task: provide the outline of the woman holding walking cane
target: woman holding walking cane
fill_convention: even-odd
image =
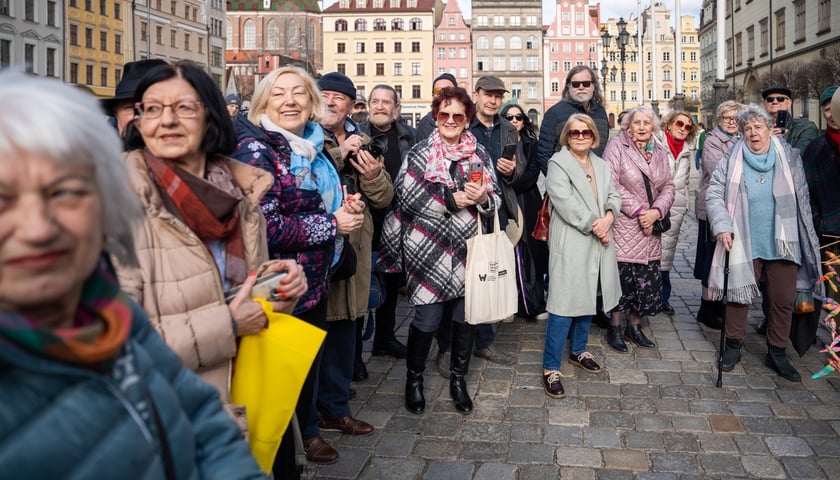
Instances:
[[[771,306],[767,335],[768,351],[764,364],[789,381],[800,381],[800,375],[790,363],[786,355],[796,290],[811,291],[815,297],[821,297],[822,286],[815,283],[820,274],[818,243],[812,220],[808,191],[800,155],[788,144],[771,135],[771,117],[757,105],[751,105],[737,114],[737,121],[742,137],[723,158],[711,176],[706,198],[706,207],[709,224],[718,241],[710,270],[709,285],[714,299],[727,298],[725,317],[725,344],[720,367],[721,371],[731,371],[740,360],[749,305],[758,294],[757,279],[764,273],[767,279],[767,292]],[[728,263],[729,281],[725,283],[724,263]],[[728,253],[729,261],[723,262]]]

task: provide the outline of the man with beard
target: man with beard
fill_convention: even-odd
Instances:
[[[783,138],[793,147],[799,149],[801,154],[819,134],[819,130],[813,122],[803,118],[793,118],[791,110],[792,106],[792,92],[789,88],[782,86],[772,86],[762,91],[762,97],[765,102],[765,110],[772,116],[774,125],[778,125],[777,120],[780,111],[788,111],[787,118],[783,125],[773,128],[772,133],[777,136]]]
[[[417,123],[416,141],[420,141],[428,138],[437,127],[435,120],[430,111]],[[437,96],[443,88],[453,88],[458,85],[456,79],[452,74],[444,73],[435,78],[432,89],[433,97]]]
[[[388,85],[381,84],[374,86],[369,96],[369,120],[360,125],[361,131],[388,146],[384,154],[384,167],[391,179],[395,179],[405,157],[415,142],[413,133],[403,124],[393,119],[400,106],[399,96],[395,89]],[[406,357],[406,347],[394,337],[396,310],[400,286],[402,282],[402,273],[384,273],[380,275],[383,280],[381,287],[385,289],[385,302],[376,309],[375,320],[375,330],[372,351],[373,356],[389,355],[395,358],[402,359]],[[358,321],[356,339],[356,353],[353,380],[358,381],[366,379],[368,374],[361,357],[362,335],[362,324]],[[386,209],[371,209],[374,228],[372,250],[377,251]]]
[[[352,417],[349,404],[355,346],[356,323],[362,322],[366,313],[370,287],[372,222],[370,208],[383,208],[390,204],[393,196],[393,186],[380,157],[376,158],[361,148],[367,137],[349,117],[356,95],[356,90],[352,81],[341,72],[332,72],[321,77],[317,82],[326,111],[321,121],[325,134],[324,150],[330,154],[348,194],[360,196],[367,206],[362,227],[345,236],[345,251],[350,247],[355,254],[355,274],[346,279],[331,282],[327,305],[327,333],[323,347],[323,357],[317,378],[318,386],[317,412],[306,420],[305,431],[317,425],[321,430],[340,431],[345,434],[366,436],[373,433],[374,426]]]
[[[571,69],[566,78],[563,93],[563,100],[554,105],[546,112],[540,128],[537,157],[541,171],[546,174],[548,161],[554,153],[561,149],[558,140],[567,120],[572,114],[581,113],[589,115],[594,121],[602,140],[597,148],[591,150],[600,157],[605,149],[609,135],[609,124],[600,85],[595,74],[592,69],[584,65],[578,65]]]

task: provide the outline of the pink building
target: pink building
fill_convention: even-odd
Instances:
[[[600,56],[602,41],[600,35],[600,4],[590,5],[588,0],[556,0],[556,15],[552,23],[546,28],[544,37],[545,57],[544,82],[545,87],[544,106],[546,110],[561,100],[563,88],[568,71],[576,65],[587,65],[597,72],[600,64]]]
[[[456,0],[448,0],[443,10],[439,24],[435,27],[434,58],[434,67],[435,77],[446,72],[451,73],[458,80],[458,86],[465,88],[468,92],[472,92],[472,70],[471,66],[472,52],[470,30],[464,21],[462,13]]]

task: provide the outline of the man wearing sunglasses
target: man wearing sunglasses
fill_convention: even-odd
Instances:
[[[601,139],[609,139],[609,124],[606,111],[603,106],[604,100],[597,76],[592,69],[584,65],[578,65],[571,69],[566,78],[563,93],[563,99],[552,107],[546,112],[541,125],[537,153],[537,160],[541,170],[545,174],[547,170],[548,161],[554,153],[560,150],[563,146],[558,144],[558,140],[567,120],[572,114],[581,113],[589,115],[594,121]],[[602,141],[598,147],[591,150],[598,156],[602,156],[607,141]]]
[[[773,134],[785,139],[789,144],[803,152],[807,146],[820,134],[817,126],[809,120],[801,118],[793,118],[791,113],[792,105],[792,92],[789,88],[777,85],[764,89],[761,93],[766,111],[772,116],[775,127],[772,131]],[[785,114],[779,114],[782,110]]]
[[[436,128],[437,130],[437,125],[434,118],[433,118],[430,110],[426,115],[421,118],[417,125],[416,136],[416,141],[419,142],[429,137]],[[437,96],[443,88],[453,88],[457,86],[456,78],[451,73],[443,73],[434,79],[432,90],[433,98]]]

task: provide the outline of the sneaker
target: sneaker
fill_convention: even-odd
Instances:
[[[478,357],[483,358],[491,362],[496,363],[500,365],[510,365],[514,363],[511,357],[498,351],[491,345],[487,347],[479,349],[474,349],[474,355]]]
[[[570,363],[576,366],[581,368],[589,373],[597,373],[601,372],[601,367],[595,362],[594,357],[590,352],[585,351],[578,355],[571,354],[570,359]]]
[[[561,376],[559,371],[552,370],[543,375],[543,384],[546,395],[553,398],[560,399],[566,398],[563,386],[560,380]]]
[[[548,319],[549,316],[548,312],[543,312],[534,316],[535,319],[540,321],[544,321]]]

